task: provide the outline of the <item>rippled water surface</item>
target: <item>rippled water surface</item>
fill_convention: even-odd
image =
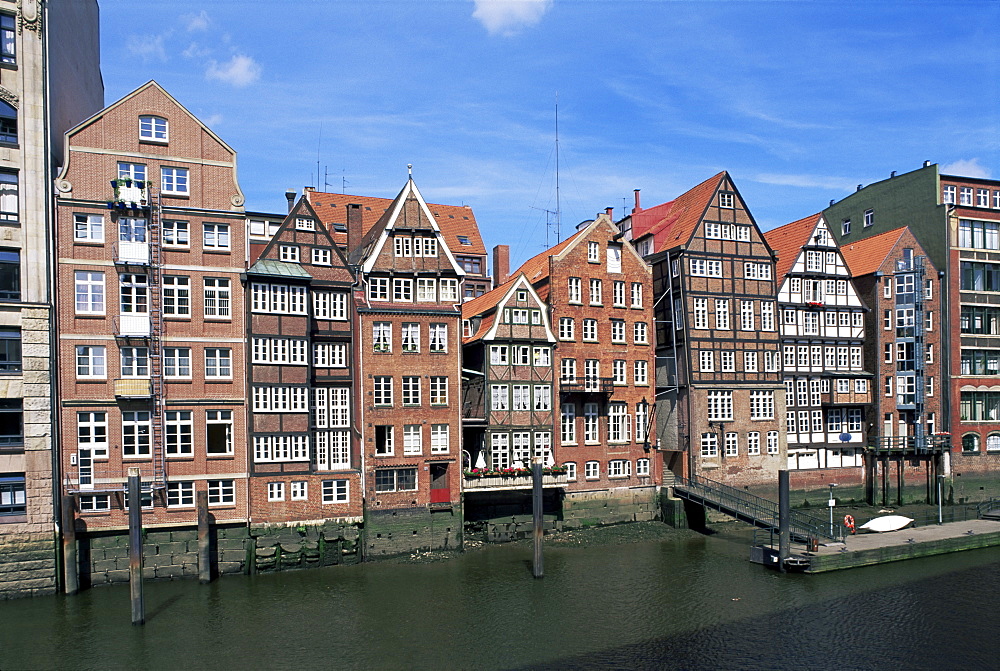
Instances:
[[[602,547],[546,547],[544,579],[531,578],[531,547],[498,545],[445,562],[426,564],[379,563],[251,577],[228,577],[205,587],[194,581],[146,583],[147,625],[131,627],[128,586],[89,590],[77,596],[0,602],[0,668],[256,668],[267,667],[412,668],[618,668],[989,669],[1000,663],[1000,548],[812,576],[777,574],[747,561],[750,535],[735,530],[706,537],[683,532],[668,540]]]

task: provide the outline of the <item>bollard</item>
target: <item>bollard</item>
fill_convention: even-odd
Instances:
[[[141,529],[141,479],[139,467],[129,467],[127,496],[129,504],[129,564],[132,625],[144,625],[144,606],[142,584],[142,569],[143,563]]]
[[[208,491],[198,491],[196,495],[197,517],[199,581],[204,584],[211,581],[211,566],[210,527],[208,507]]]

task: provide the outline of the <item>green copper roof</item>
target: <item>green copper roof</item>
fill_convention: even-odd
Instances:
[[[311,275],[299,264],[273,260],[266,259],[255,262],[248,272],[252,274],[265,275],[281,277],[290,277],[307,279],[311,279]]]

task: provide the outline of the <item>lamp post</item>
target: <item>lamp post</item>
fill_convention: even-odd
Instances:
[[[830,490],[828,503],[829,511],[830,537],[833,538],[834,536],[834,532],[833,513],[835,504],[835,500],[833,496],[833,489],[838,486],[836,483],[830,483],[829,486]]]

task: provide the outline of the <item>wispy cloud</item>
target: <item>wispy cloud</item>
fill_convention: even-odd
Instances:
[[[131,55],[139,56],[145,62],[152,60],[166,61],[167,57],[164,45],[165,40],[170,36],[171,30],[159,35],[138,35],[130,37],[127,43],[127,48]]]
[[[482,24],[490,34],[498,34],[505,37],[512,36],[522,29],[536,25],[552,5],[552,0],[474,0],[475,8],[472,16]]]
[[[192,32],[207,30],[211,22],[207,12],[208,11],[202,10],[197,14],[183,16],[187,31]]]
[[[238,54],[232,57],[228,62],[220,63],[214,60],[210,61],[207,67],[206,74],[207,79],[220,81],[236,87],[244,87],[258,80],[261,72],[260,66],[250,57]]]
[[[939,171],[943,174],[977,178],[991,178],[991,171],[986,167],[981,165],[978,158],[962,159],[941,166]]]
[[[211,54],[211,49],[202,46],[196,42],[192,42],[181,54],[186,58],[203,59]]]
[[[210,128],[213,128],[221,124],[223,120],[223,114],[216,113],[202,119],[201,119],[204,124]]]
[[[849,190],[854,187],[848,179],[804,174],[787,174],[761,173],[749,178],[754,181],[766,184],[807,188],[821,188],[826,189]]]

